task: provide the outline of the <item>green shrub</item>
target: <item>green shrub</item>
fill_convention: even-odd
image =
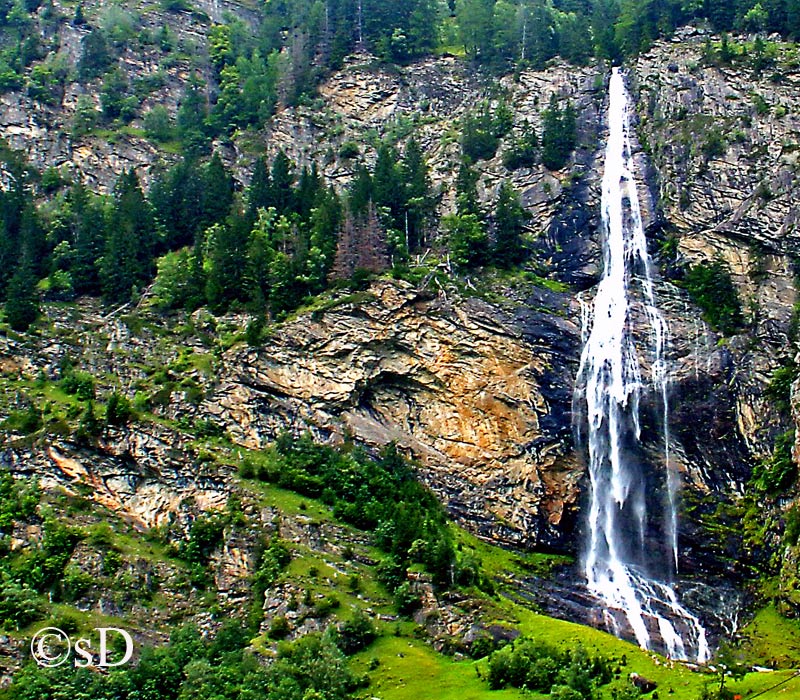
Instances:
[[[798,375],[798,367],[792,359],[789,359],[780,367],[773,371],[770,381],[765,391],[765,395],[773,401],[776,408],[781,413],[788,414],[790,410],[791,388],[794,381]]]
[[[31,434],[39,430],[42,426],[41,416],[39,411],[34,405],[30,405],[26,410],[11,411],[6,419],[2,422],[2,427],[5,431],[27,435]]]
[[[175,128],[168,111],[163,105],[156,105],[144,115],[143,122],[145,133],[148,139],[161,143],[168,142],[175,138]]]
[[[797,466],[792,455],[795,439],[795,430],[791,429],[777,437],[772,455],[761,462],[753,471],[753,481],[759,490],[772,495],[782,494],[794,485],[797,480],[798,474]]]
[[[289,634],[290,630],[289,622],[286,617],[281,615],[274,618],[271,623],[267,634],[270,639],[277,640],[284,639]]]
[[[224,517],[220,514],[202,515],[196,518],[189,529],[189,537],[179,545],[178,552],[180,557],[189,564],[194,564],[205,566],[214,550],[221,544],[226,523]]]
[[[85,372],[70,370],[65,373],[60,382],[61,388],[68,394],[75,395],[79,400],[88,401],[95,398],[95,383],[93,377],[89,374]]]
[[[376,637],[376,630],[370,618],[360,609],[356,609],[352,618],[340,625],[338,629],[339,635],[339,639],[337,645],[346,655],[351,655],[369,646]]]
[[[702,262],[690,267],[684,278],[682,284],[694,301],[703,312],[703,318],[716,330],[725,335],[730,335],[741,329],[743,322],[741,302],[726,265],[722,261],[716,260],[712,262]]]
[[[41,619],[44,615],[45,607],[43,599],[30,587],[12,580],[3,580],[0,584],[0,628],[9,631],[22,629],[35,620]]]
[[[76,566],[70,565],[64,570],[62,582],[62,588],[65,600],[73,602],[77,600],[92,587],[94,581],[93,577]]]
[[[358,157],[360,154],[360,149],[357,143],[351,141],[347,141],[340,146],[338,154],[341,159],[346,160],[352,159]]]
[[[570,651],[562,651],[548,644],[529,639],[519,639],[512,644],[494,652],[489,657],[489,671],[487,679],[492,689],[500,689],[509,686],[537,691],[567,700],[589,698],[594,696],[594,688],[609,683],[612,677],[609,661],[601,657],[590,657],[581,645]]]
[[[123,425],[129,422],[133,414],[131,403],[125,396],[120,394],[115,391],[110,396],[106,407],[105,416],[105,420],[108,425]]]

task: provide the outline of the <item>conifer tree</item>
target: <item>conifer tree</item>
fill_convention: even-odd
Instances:
[[[271,197],[270,206],[274,206],[278,213],[287,213],[293,210],[294,206],[294,183],[293,164],[283,150],[279,150],[273,161],[271,171]]]
[[[110,303],[122,303],[131,300],[133,290],[137,288],[151,276],[154,250],[154,218],[148,203],[141,190],[135,171],[131,169],[122,174],[115,185],[114,196],[114,206],[110,216],[110,227],[100,268],[100,274],[104,298]]]
[[[11,279],[8,286],[5,305],[6,319],[13,330],[21,332],[26,331],[39,315],[39,303],[36,288],[36,281],[28,255],[25,255]]]
[[[522,261],[525,252],[522,243],[522,235],[526,214],[520,203],[518,194],[510,184],[506,182],[501,187],[494,214],[494,222],[495,232],[492,259],[498,266],[507,268]]]
[[[266,162],[263,158],[258,158],[255,163],[250,185],[247,191],[247,211],[246,216],[253,226],[258,217],[258,210],[268,208],[271,204],[271,181]]]
[[[481,213],[478,204],[477,185],[478,175],[471,167],[467,160],[463,159],[460,164],[456,179],[456,208],[458,214],[473,214],[480,218]]]
[[[551,170],[559,170],[565,166],[576,144],[576,114],[573,105],[569,102],[562,110],[559,106],[557,96],[552,93],[549,105],[543,115],[543,127],[541,156],[543,165]]]
[[[233,201],[234,189],[233,179],[225,167],[218,153],[214,152],[211,159],[203,169],[202,177],[203,183],[203,212],[202,225],[206,227],[224,220],[230,212]]]
[[[78,294],[98,295],[101,290],[98,263],[103,253],[106,228],[106,223],[103,210],[91,197],[82,183],[76,182],[72,187],[69,194],[69,201],[72,213],[72,228],[73,232],[71,244],[73,251],[71,270],[74,291]]]
[[[379,148],[374,173],[372,177],[372,201],[379,208],[387,208],[390,213],[390,225],[394,228],[401,228],[404,210],[403,187],[399,170],[397,166],[399,158],[395,149],[384,142]]]

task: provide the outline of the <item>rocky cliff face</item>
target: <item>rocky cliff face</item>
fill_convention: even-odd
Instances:
[[[789,107],[797,97],[798,77],[791,47],[783,45],[771,66],[757,73],[744,66],[710,65],[706,43],[711,38],[690,28],[668,43],[661,43],[637,61],[631,78],[638,90],[640,130],[656,173],[655,183],[664,235],[676,240],[678,260],[688,264],[717,259],[727,262],[745,305],[748,327],[745,333],[733,339],[719,356],[735,399],[735,427],[753,455],[768,454],[777,419],[762,391],[774,369],[794,355],[792,329],[793,308],[796,300],[794,259],[797,242],[796,173],[796,139],[800,123]]]

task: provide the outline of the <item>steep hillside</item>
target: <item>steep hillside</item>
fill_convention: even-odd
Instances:
[[[290,698],[419,697],[438,683],[437,697],[519,697],[521,684],[563,700],[634,697],[628,672],[655,679],[663,696],[696,700],[708,683],[754,693],[791,677],[781,673],[726,681],[725,669],[737,664],[795,668],[800,544],[796,257],[797,49],[788,40],[721,36],[689,26],[665,41],[619,19],[616,46],[570,49],[565,39],[587,16],[547,6],[560,45],[532,58],[525,5],[510,24],[521,36],[465,39],[469,2],[440,18],[441,42],[423,45],[419,21],[389,35],[358,2],[358,32],[337,46],[343,16],[318,2],[289,23],[276,3],[34,3],[4,10],[0,104],[2,198],[0,358],[0,552],[2,684],[13,698],[71,694],[91,677],[38,674],[26,654],[29,637],[46,622],[79,634],[108,622],[134,631],[145,670],[112,676],[125,690],[174,672],[174,697],[281,697],[280,675],[302,678],[316,657],[335,670],[323,683],[284,690]],[[586,310],[602,267],[599,221],[608,59],[624,56],[638,111],[636,160],[648,237],[658,267],[655,292],[669,326],[671,458],[683,481],[678,588],[721,646],[717,669],[684,669],[600,633],[537,614],[602,624],[579,579],[587,482],[572,398]],[[660,393],[644,388],[641,433],[654,474],[661,466]],[[514,653],[542,676],[513,676]],[[521,634],[538,640],[532,652],[523,640],[485,657]]]

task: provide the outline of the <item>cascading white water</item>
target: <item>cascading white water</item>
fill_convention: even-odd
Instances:
[[[706,661],[710,655],[705,632],[697,617],[681,604],[675,591],[666,581],[677,571],[677,500],[679,480],[670,460],[668,418],[668,369],[665,355],[669,328],[656,305],[651,261],[648,254],[632,162],[628,95],[620,69],[614,69],[609,85],[608,136],[602,185],[601,214],[603,227],[604,271],[592,304],[582,303],[584,344],[576,388],[576,414],[585,414],[588,428],[584,439],[588,448],[591,495],[585,565],[589,591],[601,600],[607,625],[617,634],[632,634],[642,648],[660,647],[673,658]],[[639,413],[640,394],[645,387],[639,355],[650,358],[650,388],[659,395],[666,494],[662,527],[663,561],[654,561],[652,552],[645,552],[645,539],[652,537],[646,496],[655,486],[647,483]],[[647,342],[639,349],[633,329],[634,316],[640,308],[646,320]]]

